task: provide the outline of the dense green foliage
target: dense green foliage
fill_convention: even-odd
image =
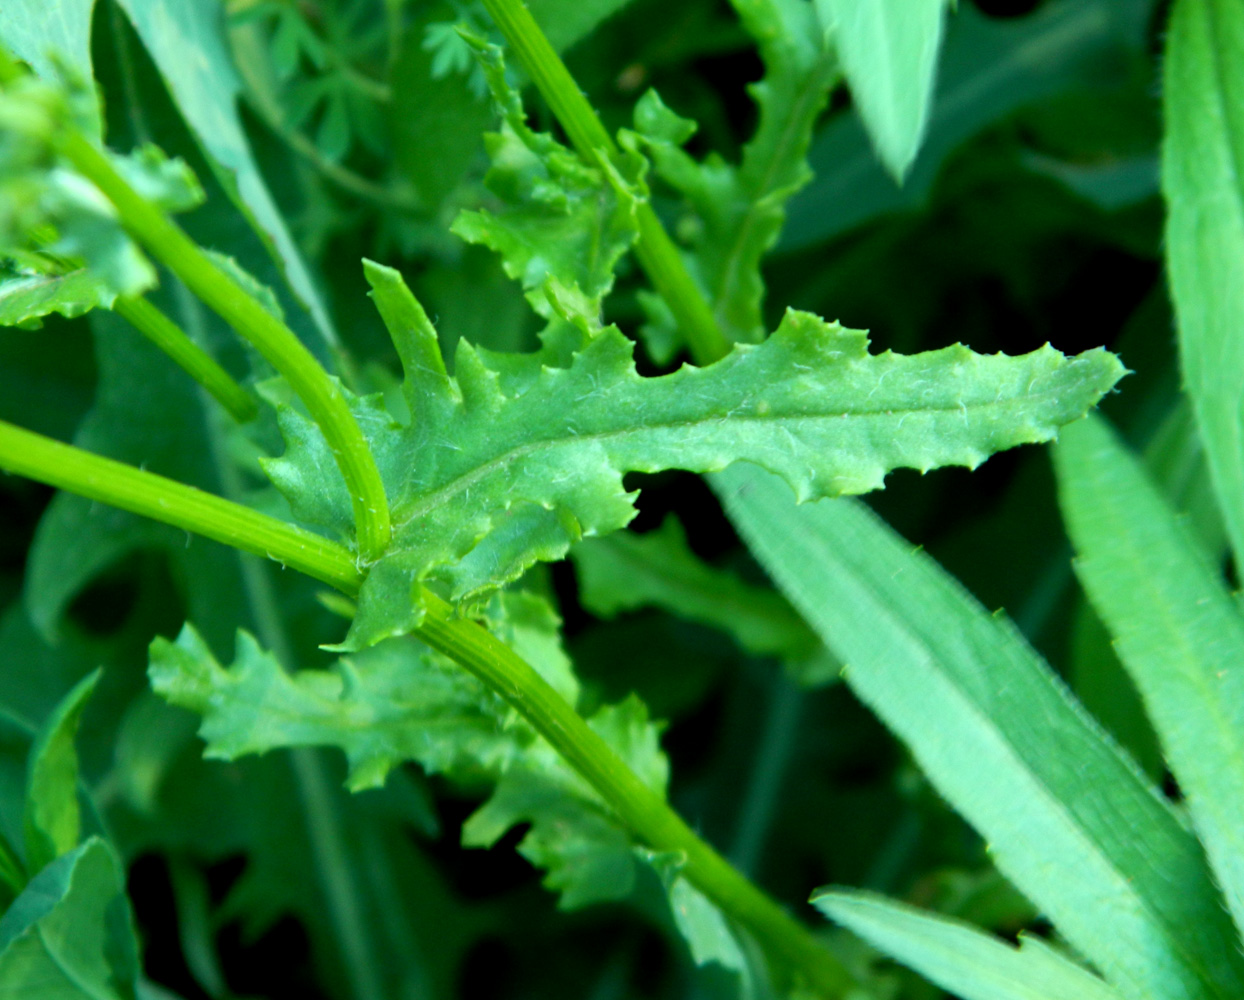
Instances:
[[[917,1000],[1228,1000],[1244,995],[1244,619],[1233,591],[1244,540],[1244,5],[1238,0],[892,0],[307,0],[8,0],[0,6],[0,471],[0,613],[0,1000],[530,997]]]

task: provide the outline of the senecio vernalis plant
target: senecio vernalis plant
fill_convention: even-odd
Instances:
[[[984,836],[996,865],[1056,932],[1012,945],[966,923],[857,890],[817,889],[812,901],[826,916],[950,992],[969,999],[1209,1000],[1244,997],[1244,622],[1215,560],[1093,408],[1125,372],[1112,353],[980,355],[958,345],[912,355],[870,352],[866,334],[793,308],[767,329],[760,264],[783,228],[786,201],[809,180],[807,145],[833,88],[845,77],[881,160],[899,177],[911,166],[925,126],[943,17],[943,0],[890,6],[855,0],[731,0],[763,63],[756,130],[736,163],[687,151],[697,127],[648,90],[634,105],[631,126],[610,133],[557,54],[568,27],[540,23],[518,0],[458,5],[426,31],[440,77],[459,72],[492,101],[485,188],[421,229],[421,240],[457,239],[495,255],[540,323],[538,350],[505,352],[446,337],[394,267],[364,259],[361,270],[402,372],[356,364],[332,339],[317,289],[250,154],[232,99],[237,87],[209,2],[122,0],[109,13],[128,19],[167,85],[235,220],[260,232],[306,314],[288,318],[267,280],[191,238],[175,219],[207,196],[191,169],[150,142],[109,143],[90,58],[91,5],[10,0],[0,12],[0,324],[31,328],[49,316],[107,312],[101,364],[122,365],[141,333],[200,386],[211,412],[198,455],[180,449],[164,467],[211,463],[219,494],[144,469],[148,456],[102,445],[111,457],[0,422],[0,469],[64,490],[42,527],[46,557],[30,570],[50,625],[83,579],[118,551],[77,546],[87,513],[105,506],[138,515],[148,544],[183,550],[184,572],[238,581],[194,603],[179,637],[150,642],[150,710],[189,708],[208,757],[227,761],[289,749],[308,801],[327,794],[311,746],[340,749],[352,793],[401,780],[404,763],[487,794],[461,828],[464,846],[487,847],[522,827],[518,848],[567,910],[648,893],[647,912],[679,933],[696,965],[718,966],[734,996],[889,997],[892,983],[757,887],[670,808],[660,726],[636,694],[611,704],[589,695],[566,653],[542,565],[575,555],[585,603],[605,613],[651,600],[731,629],[746,648],[781,659],[810,683],[838,676],[903,740],[935,788]],[[890,470],[979,465],[997,451],[1056,439],[1055,464],[1078,574],[1141,694],[1186,803],[1173,807],[1002,615],[989,615],[937,565],[850,497],[881,488]],[[1166,243],[1187,393],[1231,546],[1244,553],[1244,180],[1244,6],[1236,0],[1176,0],[1165,42],[1163,187],[1169,207]],[[82,814],[75,737],[83,711],[107,684],[97,670],[80,681],[32,736],[18,836],[0,831],[0,996],[117,998],[161,995],[143,978],[120,859],[96,813]],[[674,522],[647,536],[617,535],[637,514],[628,473],[699,472],[785,598],[699,563]],[[328,665],[300,663],[276,595],[294,572],[332,589],[318,598],[341,618]],[[325,104],[319,145],[303,151],[341,184],[376,194],[329,155],[368,130],[350,76],[304,99]],[[398,995],[343,904],[332,928],[346,959],[346,992],[363,1000]],[[644,273],[642,343],[661,374],[640,374],[632,340],[604,318],[617,273],[634,262]],[[532,82],[567,142],[531,123],[520,93]],[[126,748],[163,769],[157,735],[140,730]],[[300,59],[297,15],[281,8],[278,42]],[[675,240],[653,202],[658,192],[685,213]],[[662,596],[636,594],[635,565],[664,578]],[[237,550],[185,548],[184,531]],[[320,863],[332,867],[331,821],[324,821]],[[109,403],[119,420],[137,397]]]

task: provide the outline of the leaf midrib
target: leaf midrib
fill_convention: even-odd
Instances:
[[[840,410],[829,413],[792,415],[774,414],[729,414],[692,420],[663,421],[582,435],[568,429],[561,437],[551,437],[518,445],[480,464],[409,503],[394,503],[393,522],[395,532],[451,500],[454,496],[478,483],[500,467],[544,449],[553,449],[579,443],[601,443],[634,434],[699,427],[714,423],[772,423],[776,426],[786,424],[898,416],[902,418],[915,414],[962,414],[966,420],[969,414],[1022,401],[1031,402],[1061,395],[1063,390],[1053,388],[1039,392],[1018,394],[1001,401],[996,399],[981,403],[937,406]]]

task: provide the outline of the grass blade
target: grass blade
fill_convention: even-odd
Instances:
[[[1054,453],[1062,508],[1078,557],[1075,569],[1090,599],[1115,639],[1115,646],[1140,691],[1188,801],[1192,817],[1238,926],[1244,927],[1244,673],[1244,619],[1199,544],[1104,422],[1092,419],[1068,427]]]
[[[1169,206],[1165,236],[1169,273],[1179,332],[1184,378],[1206,449],[1212,475],[1237,559],[1244,555],[1244,421],[1238,404],[1244,389],[1244,290],[1244,57],[1244,7],[1233,0],[1180,0],[1174,8],[1169,27],[1164,76],[1165,140],[1163,146],[1163,190]]]
[[[733,521],[774,579],[846,667],[845,680],[911,748],[922,767],[944,796],[986,837],[998,867],[1050,917],[1073,946],[1092,960],[1125,997],[1238,997],[1244,986],[1234,933],[1220,905],[1197,842],[1131,762],[1124,758],[1005,618],[989,615],[955,581],[859,505],[838,500],[796,507],[786,486],[753,468],[737,467],[715,477],[715,485]]]
[[[966,1000],[1118,1000],[1118,994],[1094,975],[1038,940],[1022,937],[1017,949],[969,924],[912,908],[870,893],[854,891],[823,891],[813,895],[812,903],[826,915],[949,992]]]

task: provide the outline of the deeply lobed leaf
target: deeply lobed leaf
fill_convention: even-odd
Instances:
[[[745,147],[737,167],[712,154],[700,164],[681,148],[695,131],[695,124],[672,113],[651,91],[636,106],[633,136],[622,135],[623,145],[642,147],[652,158],[656,174],[682,194],[694,216],[694,256],[690,262],[724,331],[732,341],[757,342],[763,338],[761,258],[776,241],[785,219],[784,203],[813,177],[805,160],[813,128],[837,76],[837,62],[822,40],[811,5],[795,0],[735,0],[734,5],[747,31],[757,40],[765,71],[762,80],[748,88],[760,114],[756,132]],[[672,357],[677,341],[660,300],[645,298],[654,332],[648,343],[661,363]]]
[[[355,400],[356,416],[369,438],[390,497],[395,529],[390,550],[370,569],[345,649],[355,649],[414,628],[420,619],[418,584],[427,579],[461,602],[515,579],[536,561],[560,559],[574,540],[623,528],[636,513],[622,474],[676,468],[702,472],[721,469],[738,460],[750,460],[783,476],[801,500],[863,492],[880,487],[887,472],[898,467],[976,466],[996,450],[1051,438],[1059,426],[1085,413],[1123,374],[1118,360],[1099,349],[1068,359],[1048,346],[1021,358],[976,355],[960,345],[915,356],[869,355],[866,335],[792,310],[765,344],[741,347],[708,369],[685,367],[671,375],[642,379],[634,368],[631,343],[612,327],[591,339],[565,368],[543,367],[540,355],[495,355],[460,341],[451,378],[430,325],[395,271],[369,263],[366,273],[403,361],[409,424],[396,423],[378,398]],[[284,404],[279,413],[288,451],[265,467],[300,519],[350,537],[350,503],[322,436],[305,415]]]
[[[719,961],[738,969],[728,948],[705,937],[709,932],[733,934],[721,913],[679,875],[680,859],[648,858],[591,788],[512,709],[461,668],[412,639],[394,640],[337,661],[331,671],[305,670],[291,676],[246,633],[240,632],[233,665],[224,668],[189,624],[175,643],[159,638],[152,643],[150,673],[154,689],[167,700],[204,716],[201,730],[209,756],[227,759],[289,746],[328,745],[342,748],[350,764],[348,786],[355,791],[383,784],[391,769],[408,760],[469,786],[494,785],[490,798],[464,823],[463,844],[490,847],[515,825],[530,824],[517,849],[545,873],[545,885],[560,893],[560,906],[570,908],[630,896],[643,863],[650,861],[662,876],[673,904],[691,905],[697,915],[685,929],[697,961]],[[507,592],[494,599],[485,615],[488,626],[532,664],[570,702],[577,700],[578,684],[557,638],[559,621],[545,602],[524,593]],[[586,721],[652,790],[665,797],[669,766],[659,744],[659,731],[639,699],[632,696],[616,705],[601,707]]]
[[[476,42],[476,51],[502,120],[501,131],[485,135],[485,144],[492,164],[484,182],[500,203],[494,210],[461,211],[451,230],[469,242],[485,245],[499,254],[507,274],[522,283],[535,310],[548,319],[553,314],[543,288],[550,277],[566,287],[577,289],[585,297],[584,314],[594,319],[599,314],[603,298],[613,285],[615,264],[637,239],[636,206],[645,196],[642,159],[632,156],[622,162],[628,173],[624,179],[614,163],[586,164],[577,154],[546,133],[537,133],[528,126],[519,95],[507,82],[500,47]]]

